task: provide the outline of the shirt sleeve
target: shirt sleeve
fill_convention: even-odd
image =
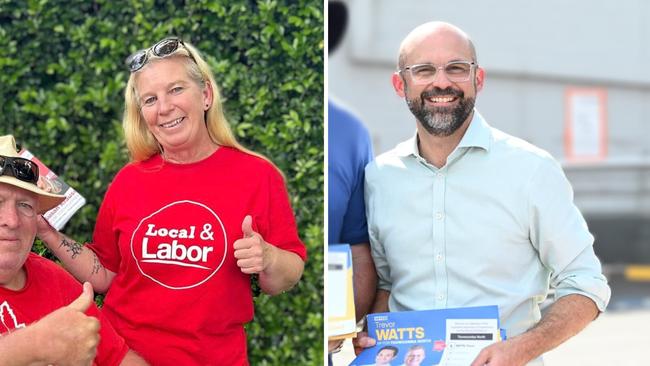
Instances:
[[[373,170],[375,167],[373,162],[365,168],[365,199],[366,215],[368,222],[368,229],[371,251],[378,277],[377,288],[391,292],[392,286],[392,281],[390,275],[390,267],[387,260],[384,249],[383,244],[379,239],[375,222],[375,204],[374,200],[375,196],[374,185],[371,178]]]
[[[115,216],[114,208],[116,191],[115,193],[114,184],[111,184],[106,193],[99,210],[95,226],[92,243],[87,245],[90,249],[94,251],[102,265],[112,272],[118,272],[121,257],[118,245],[118,234],[114,229],[113,221]]]
[[[307,255],[305,246],[300,239],[298,234],[296,222],[287,191],[283,178],[273,166],[270,170],[268,182],[268,201],[264,218],[258,221],[264,224],[260,229],[260,233],[265,241],[277,247],[294,253],[306,260]]]
[[[556,289],[555,295],[556,299],[571,294],[580,294],[588,297],[594,301],[600,311],[604,311],[610,299],[611,291],[602,272],[601,264],[593,249],[594,238],[589,231],[583,216],[573,202],[573,191],[560,166],[556,161],[549,157],[541,162],[530,184],[529,199],[530,238],[533,245],[538,251],[542,262],[551,272],[551,287]]]
[[[341,233],[341,238],[342,242],[351,244],[368,243],[369,239],[364,200],[364,180],[365,176],[364,172],[365,166],[369,163],[372,158],[372,148],[370,138],[368,132],[359,123],[358,136],[357,159],[352,162],[353,166],[354,174],[353,186],[351,190],[351,194],[346,212],[344,216]]]

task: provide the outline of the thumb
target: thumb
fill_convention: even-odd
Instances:
[[[362,337],[358,339],[358,345],[363,348],[368,348],[373,346],[376,344],[376,340],[366,335],[367,336]]]
[[[355,355],[359,355],[364,349],[374,346],[376,342],[373,338],[369,337],[366,332],[359,332],[356,337],[352,339],[352,343],[354,348]]]
[[[242,230],[244,238],[252,237],[254,234],[254,232],[252,228],[252,218],[250,215],[246,215],[242,223]]]
[[[94,294],[92,286],[88,281],[83,284],[83,291],[81,295],[71,303],[68,306],[68,307],[81,312],[85,312],[90,306],[94,299]]]

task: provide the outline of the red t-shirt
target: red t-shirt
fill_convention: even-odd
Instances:
[[[56,264],[31,252],[24,265],[27,277],[25,286],[19,292],[0,287],[0,335],[28,325],[40,319],[46,315],[74,301],[82,292],[82,287],[77,280]],[[129,349],[123,338],[118,335],[110,324],[100,312],[95,305],[91,304],[86,314],[97,318],[101,321],[100,336],[100,342],[95,360],[95,365],[119,365]]]
[[[298,236],[295,221],[283,179],[277,170],[267,161],[228,147],[222,147],[209,157],[193,164],[175,164],[163,161],[159,154],[143,162],[128,164],[118,173],[107,192],[99,212],[91,248],[96,252],[102,264],[116,274],[106,296],[103,311],[131,348],[154,365],[247,365],[246,340],[243,325],[253,318],[253,304],[249,276],[241,272],[233,255],[233,242],[242,237],[242,221],[247,214],[253,217],[253,228],[269,243],[305,258],[307,251]]]

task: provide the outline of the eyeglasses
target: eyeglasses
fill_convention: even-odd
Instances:
[[[196,62],[190,50],[184,45],[183,41],[175,37],[166,38],[158,42],[148,49],[143,49],[136,52],[128,57],[125,62],[131,73],[135,72],[142,68],[148,62],[148,57],[150,50],[155,56],[162,57],[166,57],[174,53],[181,46],[186,49],[191,59]]]
[[[437,66],[429,63],[410,65],[398,70],[398,73],[402,73],[408,71],[414,83],[418,85],[429,84],[433,82],[438,74],[438,70],[443,70],[448,79],[453,82],[463,82],[469,80],[473,68],[477,66],[476,62],[464,61],[453,61],[441,66]]]
[[[30,183],[37,184],[39,177],[39,170],[37,165],[31,161],[27,159],[16,157],[12,157],[0,156],[0,175],[12,176],[22,181]]]

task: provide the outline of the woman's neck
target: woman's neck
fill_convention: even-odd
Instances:
[[[166,150],[162,152],[162,156],[165,161],[178,164],[187,164],[197,162],[202,160],[208,157],[214,153],[220,146],[215,143],[211,141],[206,144],[202,144],[202,146],[190,149],[186,149],[175,151]]]

